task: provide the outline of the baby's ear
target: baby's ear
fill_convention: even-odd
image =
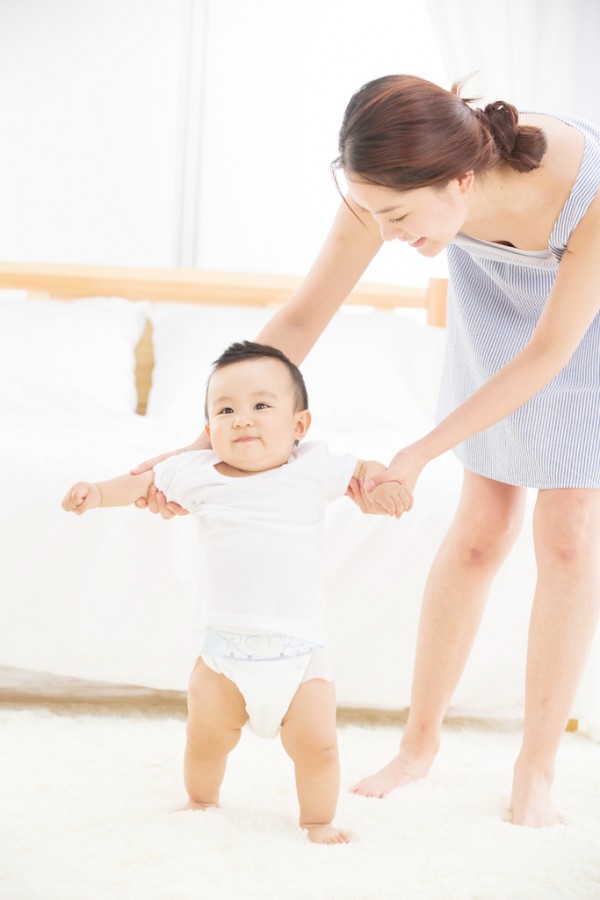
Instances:
[[[210,424],[207,422],[204,427],[204,430],[207,436],[210,438]]]
[[[296,413],[295,436],[296,440],[302,439],[308,431],[311,423],[311,413],[307,410]]]

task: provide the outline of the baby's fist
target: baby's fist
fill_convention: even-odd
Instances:
[[[82,515],[85,511],[98,507],[101,499],[100,491],[96,484],[85,482],[78,482],[71,487],[63,499],[61,504],[63,509],[68,512],[73,512],[77,515]]]

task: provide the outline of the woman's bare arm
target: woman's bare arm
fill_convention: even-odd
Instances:
[[[284,352],[296,365],[300,365],[323,331],[356,284],[382,245],[379,227],[373,218],[349,200],[341,203],[328,236],[314,264],[298,289],[282,308],[267,323],[256,338],[259,342],[275,346]]]

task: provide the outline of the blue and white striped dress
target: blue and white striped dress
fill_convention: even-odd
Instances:
[[[556,116],[584,133],[585,145],[580,169],[572,190],[554,226],[547,251],[537,252],[524,251],[459,235],[448,248],[449,275],[448,338],[438,409],[439,420],[456,408],[526,344],[538,320],[552,286],[567,242],[600,186],[600,128],[576,118]],[[600,488],[600,318],[597,314],[567,366],[532,399],[504,419],[459,445],[455,451],[466,469],[501,482],[538,488]]]

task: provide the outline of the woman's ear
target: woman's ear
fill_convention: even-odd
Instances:
[[[303,411],[296,413],[295,436],[296,440],[299,440],[305,436],[309,429],[311,421],[311,413],[307,410],[303,410]]]
[[[465,194],[469,192],[473,187],[475,180],[474,170],[469,170],[469,171],[460,176],[457,177],[458,186],[461,193]]]

